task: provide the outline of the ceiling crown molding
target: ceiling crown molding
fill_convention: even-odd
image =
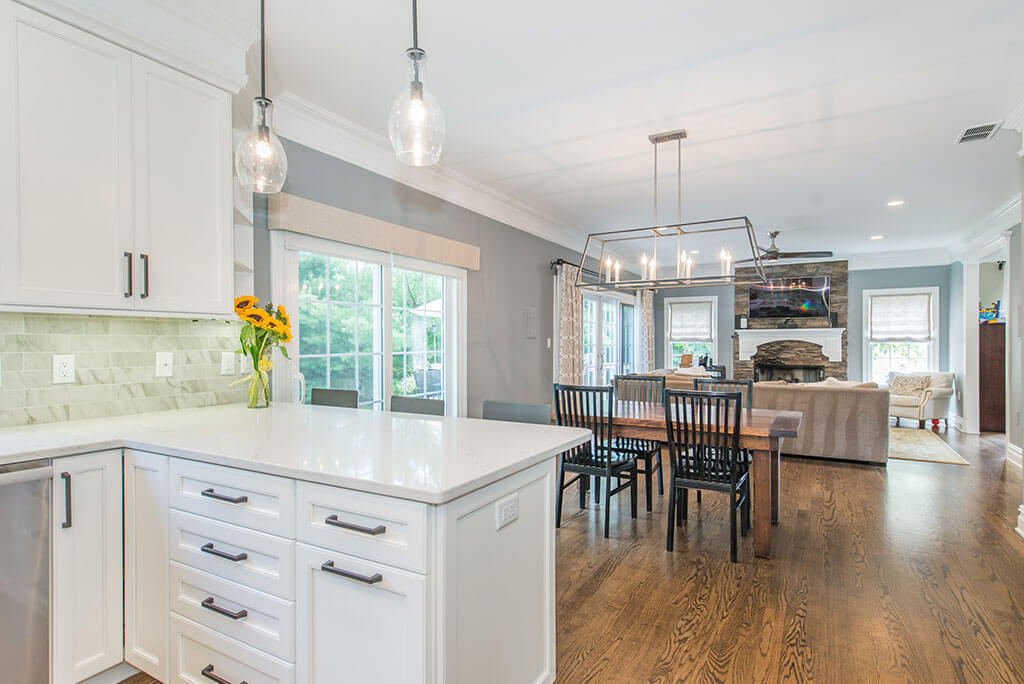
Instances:
[[[1008,128],[1016,131],[1022,135],[1022,144],[1018,152],[1018,156],[1024,157],[1024,99],[1017,106],[1004,120],[1002,124],[1002,128]]]
[[[246,52],[258,39],[254,13],[252,26],[239,25],[236,19],[224,13],[218,3],[205,0],[18,0],[23,4],[149,58],[186,73],[235,94],[247,83]]]
[[[286,90],[274,96],[276,132],[285,138],[327,154],[515,228],[577,251],[581,249],[587,235],[574,230],[552,218],[544,215],[489,187],[443,166],[411,167],[397,161],[389,141],[384,137],[314,104]]]
[[[962,239],[954,251],[958,259],[965,263],[977,263],[1000,249],[1006,237],[1006,232],[1013,227],[1021,223],[1021,212],[1022,196],[1018,193],[1003,205],[997,208],[987,216],[970,232]]]

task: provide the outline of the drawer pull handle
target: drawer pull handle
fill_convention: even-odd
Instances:
[[[379,572],[371,576],[366,576],[334,567],[334,561],[328,561],[322,564],[321,569],[323,571],[367,584],[375,584],[381,582],[383,578]]]
[[[201,490],[201,496],[211,498],[216,500],[234,504],[246,503],[249,498],[245,495],[234,497],[218,493],[212,488]]]
[[[244,609],[234,612],[220,606],[216,605],[214,597],[208,597],[201,602],[202,607],[228,617],[234,620],[241,619],[247,617],[247,610]]]
[[[325,519],[325,524],[359,532],[370,535],[379,535],[386,532],[386,527],[383,525],[378,525],[373,528],[362,526],[357,524],[339,520],[337,515],[333,514]]]
[[[233,562],[237,562],[246,560],[248,556],[246,552],[242,552],[234,555],[215,548],[213,543],[211,542],[204,545],[200,548],[201,551]]]
[[[214,673],[214,668],[213,664],[209,664],[201,671],[201,675],[219,684],[232,684],[231,682]],[[238,684],[248,684],[244,679]]]

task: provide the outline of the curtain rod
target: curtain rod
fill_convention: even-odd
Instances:
[[[569,265],[580,269],[579,265],[560,258],[558,258],[550,262],[550,268],[553,269],[563,265]]]

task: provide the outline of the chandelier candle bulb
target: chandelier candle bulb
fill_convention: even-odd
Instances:
[[[648,259],[645,253],[644,255],[643,253],[641,261],[641,279],[646,280],[648,277],[647,273],[648,265]]]
[[[620,262],[616,261],[614,265],[614,277],[616,283],[620,280]]]

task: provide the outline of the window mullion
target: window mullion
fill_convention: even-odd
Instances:
[[[381,312],[380,316],[381,324],[381,349],[383,354],[382,363],[383,368],[381,381],[382,385],[381,397],[385,411],[389,407],[393,389],[393,346],[392,342],[393,328],[392,316],[393,312],[393,304],[392,267],[388,265],[381,265]]]

